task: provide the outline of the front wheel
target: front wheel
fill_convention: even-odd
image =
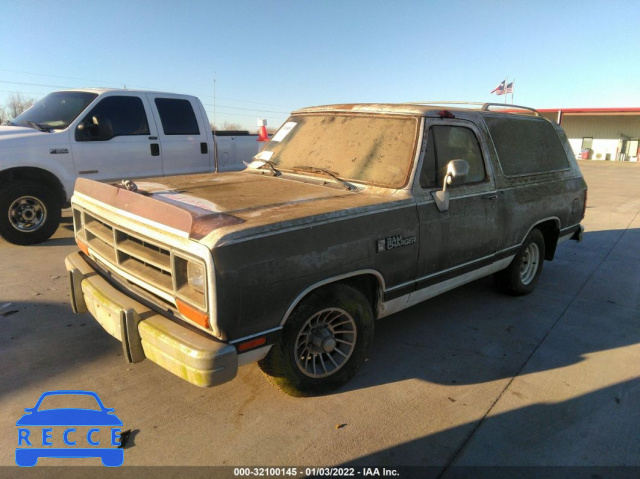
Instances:
[[[18,245],[29,245],[43,242],[52,236],[59,226],[61,214],[61,203],[53,191],[46,187],[31,181],[16,181],[3,186],[0,192],[0,236],[9,242]]]
[[[536,228],[532,230],[526,238],[521,248],[507,268],[494,274],[494,284],[501,291],[511,295],[523,295],[531,293],[534,290],[542,270],[545,253],[545,243],[544,238],[540,230]]]
[[[328,393],[345,384],[352,378],[364,362],[373,338],[374,320],[371,307],[363,293],[350,285],[339,284],[323,288],[312,293],[298,305],[285,325],[280,340],[274,345],[269,353],[259,364],[270,380],[286,393],[292,396],[310,396]]]

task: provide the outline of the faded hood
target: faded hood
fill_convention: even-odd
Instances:
[[[247,230],[257,228],[275,229],[299,221],[311,221],[315,218],[340,211],[397,200],[390,197],[350,191],[279,177],[242,172],[238,173],[204,174],[135,180],[136,191],[129,191],[122,185],[108,185],[80,178],[76,184],[76,191],[104,203],[188,233],[191,238],[200,240],[215,231],[224,229],[224,232]]]

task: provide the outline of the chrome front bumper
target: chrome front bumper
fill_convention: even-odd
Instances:
[[[147,358],[190,383],[202,387],[215,386],[231,380],[237,375],[238,361],[236,348],[229,344],[217,341],[195,330],[166,318],[118,290],[95,271],[79,252],[68,255],[65,261],[70,280],[70,299],[74,313],[90,312],[106,331],[122,343],[125,357],[130,362],[139,362]]]

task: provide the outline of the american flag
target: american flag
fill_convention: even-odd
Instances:
[[[501,95],[505,94],[505,86],[506,80],[503,80],[492,92],[491,90],[491,94],[496,93],[496,95]]]
[[[513,86],[514,82],[512,81],[506,85],[505,93],[513,93]]]

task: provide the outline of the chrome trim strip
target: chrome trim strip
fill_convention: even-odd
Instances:
[[[277,327],[273,328],[243,337],[235,340],[229,341],[229,344],[235,345],[235,344],[249,340],[250,340],[257,337],[264,336],[271,333],[279,331],[282,329],[282,325]]]
[[[389,301],[382,304],[380,318],[382,318],[403,310],[409,307],[470,282],[501,270],[507,267],[515,256],[515,255],[505,258],[488,266],[486,266],[462,275],[422,289],[417,291]]]
[[[536,226],[550,220],[554,220],[559,227],[561,224],[561,222],[559,218],[555,216],[551,217],[548,217],[538,221],[529,229],[523,238],[520,244],[523,244],[526,238]]]
[[[414,198],[407,196],[406,198],[392,199],[389,203],[402,203],[378,209],[375,204],[363,206],[356,209],[356,211],[366,207],[368,211],[355,212],[334,218],[328,218],[324,220],[316,222],[312,221],[302,224],[290,226],[282,229],[277,229],[265,232],[261,232],[254,235],[242,236],[238,238],[226,239],[229,237],[223,237],[213,244],[214,247],[219,247],[237,244],[262,238],[291,232],[304,229],[311,227],[316,227],[348,219],[359,218],[365,216],[393,211],[405,208],[415,208],[416,204]],[[200,241],[204,241],[203,242],[218,234],[215,230]],[[245,234],[243,230],[240,230],[239,235]]]

